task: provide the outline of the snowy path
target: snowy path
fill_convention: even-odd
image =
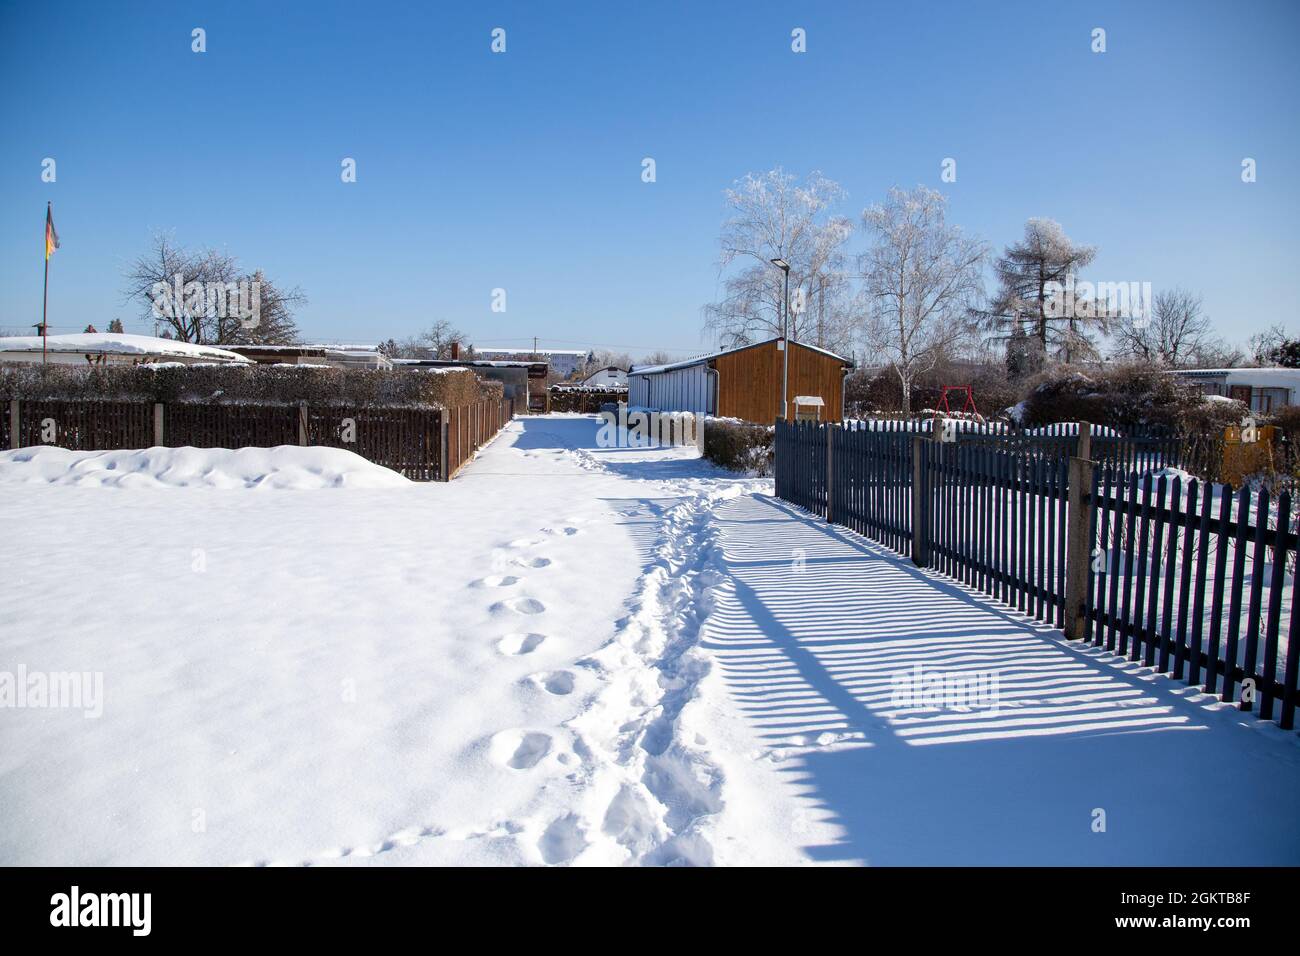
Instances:
[[[1066,643],[1051,631],[915,567],[868,541],[761,494],[730,501],[716,511],[727,583],[718,590],[701,642],[717,661],[731,706],[715,706],[712,731],[727,743],[728,800],[749,805],[743,824],[758,859],[860,862],[888,865],[1005,864],[1295,864],[1300,861],[1300,826],[1295,795],[1300,787],[1300,745],[1292,734],[1096,650]],[[897,706],[892,678],[921,672],[997,672],[999,706],[919,709]],[[1105,811],[1105,832],[1093,832],[1096,809]]]
[[[516,420],[452,484],[302,488],[323,464],[310,456],[259,487],[233,487],[203,454],[145,455],[130,468],[165,468],[158,481],[89,463],[71,475],[54,454],[26,463],[0,452],[0,517],[6,573],[0,577],[0,671],[100,672],[104,713],[88,720],[78,709],[0,708],[0,863],[273,865],[1140,862],[1300,862],[1294,807],[1300,760],[1295,734],[1200,703],[1174,684],[1105,661],[768,496],[770,481],[733,479],[678,449],[600,450],[593,418],[552,416]],[[904,715],[890,708],[890,677],[915,665],[998,671],[999,710]],[[253,453],[239,466],[254,477],[266,455]],[[1096,807],[1107,811],[1106,834],[1090,831]]]

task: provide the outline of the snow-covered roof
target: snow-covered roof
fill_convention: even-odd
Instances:
[[[44,340],[39,336],[0,337],[0,352],[42,352],[43,342],[47,351],[96,354],[101,353],[140,355],[168,355],[223,360],[236,363],[245,363],[251,361],[244,356],[226,349],[149,336],[125,333],[78,333],[53,335]]]
[[[1276,367],[1242,367],[1240,368],[1197,369],[1177,370],[1170,373],[1186,381],[1195,382],[1201,380],[1218,380],[1222,385],[1258,388],[1278,388],[1291,390],[1300,389],[1300,369]]]
[[[635,368],[628,373],[629,376],[655,374],[705,363],[722,356],[779,341],[779,336],[770,339],[718,351],[663,365]],[[791,345],[811,350],[835,359],[847,365],[852,365],[851,360],[823,348],[792,340]]]

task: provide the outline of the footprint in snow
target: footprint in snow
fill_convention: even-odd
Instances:
[[[580,533],[580,529],[569,526],[559,528],[542,528],[543,533],[561,536],[573,536]]]
[[[550,752],[552,741],[550,735],[540,732],[529,732],[518,730],[508,730],[496,734],[491,740],[490,751],[493,760],[499,764],[518,770],[530,769],[535,766]]]
[[[470,584],[472,586],[481,588],[486,587],[507,587],[512,586],[520,582],[521,578],[511,575],[493,575],[476,580]]]
[[[530,679],[549,693],[558,696],[570,695],[575,687],[576,679],[574,673],[565,670],[533,674]]]
[[[545,863],[554,865],[566,863],[572,860],[586,848],[587,843],[576,815],[569,814],[554,821],[549,825],[539,841],[538,848]]]
[[[552,559],[541,557],[521,557],[513,560],[512,563],[517,566],[534,569],[538,569],[551,566],[553,563]]]
[[[497,650],[505,656],[517,656],[531,653],[539,647],[546,639],[545,635],[538,633],[521,633],[517,634],[507,634],[497,642]]]
[[[493,603],[488,609],[492,614],[513,613],[523,615],[536,615],[545,611],[546,607],[542,602],[534,598],[526,597],[516,597]]]

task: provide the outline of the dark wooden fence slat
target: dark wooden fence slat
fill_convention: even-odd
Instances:
[[[1271,719],[1273,710],[1273,686],[1277,676],[1278,645],[1282,597],[1285,589],[1285,579],[1287,563],[1287,533],[1290,525],[1291,497],[1289,491],[1283,491],[1278,500],[1275,531],[1273,538],[1273,572],[1269,589],[1269,601],[1265,629],[1264,659],[1260,672],[1261,676],[1260,715],[1262,719]]]
[[[1250,507],[1250,488],[1243,487],[1238,494],[1236,532],[1233,542],[1233,564],[1227,639],[1225,647],[1223,679],[1221,699],[1225,703],[1231,701],[1235,690],[1235,679],[1240,631],[1246,555],[1247,551]]]

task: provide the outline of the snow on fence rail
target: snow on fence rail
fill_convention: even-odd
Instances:
[[[935,441],[914,431],[866,430],[816,423],[776,423],[776,496],[857,532],[1063,631],[1207,691],[1267,718],[1293,728],[1300,660],[1300,618],[1294,617],[1297,541],[1291,498],[1285,491],[1274,503],[1268,493],[1167,476],[1139,475],[1120,466],[1013,445]]]
[[[28,400],[9,402],[8,414],[0,416],[0,447],[16,448],[45,444],[76,450],[110,450],[182,446],[227,448],[308,445],[342,448],[418,481],[450,480],[467,460],[514,416],[512,399],[482,401],[448,409],[382,406],[173,403]]]

